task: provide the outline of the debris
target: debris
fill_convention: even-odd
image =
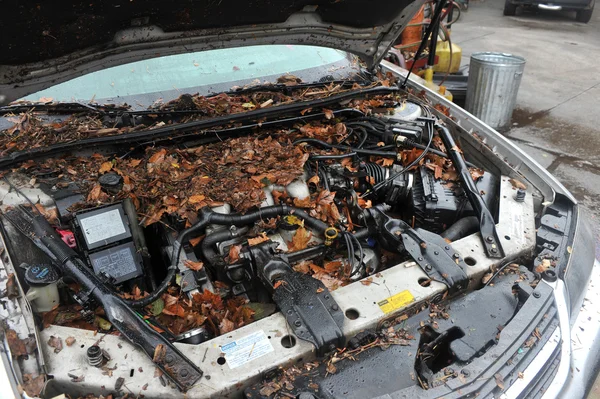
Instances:
[[[9,346],[13,359],[22,356],[28,356],[27,345],[27,339],[20,339],[17,334],[15,330],[9,329],[5,331],[5,336]]]
[[[10,299],[17,298],[19,295],[19,291],[18,287],[14,273],[10,273],[8,276],[8,279],[6,283],[6,296]]]
[[[76,341],[76,338],[70,336],[65,339],[65,342],[68,347],[72,346]]]
[[[527,186],[521,182],[515,179],[511,178],[509,181],[515,189],[521,189],[526,190],[527,188]]]
[[[494,377],[496,382],[496,385],[502,390],[504,390],[504,380],[501,374],[500,373],[496,373]]]
[[[85,380],[85,376],[83,375],[79,376],[69,373],[67,374],[73,383],[77,383],[81,382]]]
[[[23,374],[23,384],[22,386],[25,391],[29,397],[38,397],[42,391],[45,385],[46,380],[43,374],[37,375],[39,376],[34,377],[30,374]]]
[[[120,391],[124,383],[124,378],[122,377],[118,377],[115,383],[114,390],[116,391]]]
[[[54,353],[59,353],[63,348],[63,344],[61,338],[53,336],[51,336],[48,341],[47,343],[50,347],[54,348]]]

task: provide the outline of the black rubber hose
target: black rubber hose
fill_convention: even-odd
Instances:
[[[172,255],[174,260],[168,269],[167,275],[158,287],[149,296],[136,300],[131,300],[123,299],[129,306],[137,308],[145,307],[157,300],[168,287],[175,277],[178,269],[181,248],[184,242],[193,234],[203,229],[209,224],[243,226],[249,225],[265,218],[272,218],[283,215],[289,214],[293,214],[304,220],[305,225],[313,229],[322,233],[329,227],[326,223],[310,216],[306,212],[301,209],[285,205],[280,205],[261,208],[257,210],[243,215],[235,214],[226,215],[217,213],[208,208],[203,208],[200,213],[200,218],[198,222],[183,232],[173,246],[173,251]]]
[[[204,257],[206,261],[212,265],[212,261],[217,255],[212,246],[220,242],[230,240],[238,237],[248,231],[245,229],[237,229],[233,231],[227,229],[223,229],[206,236],[202,242],[201,246],[201,250]]]
[[[244,226],[249,225],[266,218],[272,218],[284,215],[292,214],[304,220],[304,224],[312,229],[316,230],[322,234],[330,225],[310,216],[308,213],[301,209],[285,205],[277,205],[260,208],[258,210],[241,215],[237,214],[218,214],[208,210],[208,223],[212,224],[225,225]],[[195,228],[192,226],[189,230]]]
[[[461,238],[465,237],[478,231],[479,227],[479,219],[475,216],[468,216],[460,219],[443,232],[441,234],[442,237],[451,241],[455,241]]]
[[[326,149],[332,149],[332,148],[352,151],[362,155],[370,155],[384,157],[393,158],[397,158],[397,152],[386,152],[382,151],[366,150],[358,148],[351,147],[332,144],[327,143],[321,140],[309,138],[302,138],[304,139],[299,139],[293,142],[294,145],[305,143],[322,147]]]

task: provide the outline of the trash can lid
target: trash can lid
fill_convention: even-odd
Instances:
[[[524,64],[526,61],[523,57],[515,55],[509,53],[493,52],[479,52],[471,54],[471,59],[482,63],[494,65],[504,65],[511,66]]]

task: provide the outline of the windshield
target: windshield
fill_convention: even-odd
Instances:
[[[357,72],[354,60],[348,53],[334,49],[310,46],[284,45],[265,45],[227,49],[222,49],[161,57],[135,62],[101,70],[60,84],[28,96],[24,100],[35,101],[39,100],[65,102],[96,102],[101,103],[114,102],[121,103],[126,102],[135,108],[144,108],[159,100],[167,101],[185,93],[194,93],[207,94],[228,91],[233,87],[254,83],[276,82],[277,78],[284,74],[292,74],[306,82],[313,82],[322,79],[340,79],[347,78]]]

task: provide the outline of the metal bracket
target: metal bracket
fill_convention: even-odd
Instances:
[[[273,299],[280,309],[286,320],[296,336],[301,339],[312,343],[317,349],[318,354],[322,355],[327,352],[344,345],[344,335],[342,329],[344,318],[344,314],[323,283],[315,278],[294,271],[290,266],[286,256],[275,252],[278,243],[266,242],[257,246],[251,247],[249,251],[259,278],[268,289],[273,290]]]
[[[405,249],[431,279],[447,284],[450,294],[467,288],[469,280],[466,270],[467,266],[458,252],[454,251],[450,244],[437,234],[421,229],[414,230],[403,220],[392,218],[377,207],[370,209],[371,216],[374,218],[377,229],[383,241],[389,248],[401,252]]]
[[[478,190],[472,178],[462,153],[456,144],[450,132],[446,127],[438,125],[437,127],[440,136],[450,158],[459,176],[463,188],[480,222],[480,231],[484,247],[489,258],[503,258],[504,254],[496,228],[494,219],[481,195]]]

